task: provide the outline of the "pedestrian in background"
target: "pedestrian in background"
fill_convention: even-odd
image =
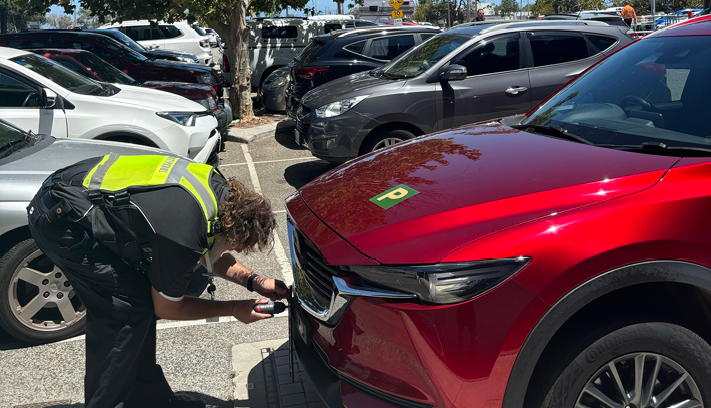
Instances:
[[[620,16],[629,27],[632,27],[633,21],[636,26],[637,21],[637,17],[634,8],[631,7],[628,0],[624,1],[625,6],[622,8]]]
[[[485,21],[484,12],[484,10],[483,9],[479,9],[476,16],[475,21]]]

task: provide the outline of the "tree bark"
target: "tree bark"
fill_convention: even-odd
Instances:
[[[251,95],[251,77],[248,48],[249,36],[249,28],[246,23],[246,13],[248,6],[246,0],[240,0],[232,11],[229,24],[225,24],[215,21],[207,21],[217,32],[225,44],[225,49],[230,65],[230,77],[231,87],[229,100],[233,110],[233,116],[243,122],[251,121],[254,117]]]

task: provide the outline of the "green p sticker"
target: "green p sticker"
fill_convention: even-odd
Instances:
[[[371,198],[370,201],[376,204],[382,208],[387,209],[419,193],[419,192],[405,185],[401,184]]]

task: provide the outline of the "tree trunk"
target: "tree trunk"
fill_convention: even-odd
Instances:
[[[216,21],[206,21],[217,31],[225,45],[225,49],[230,65],[230,77],[231,87],[229,100],[233,110],[233,116],[243,122],[251,121],[254,117],[251,95],[251,77],[248,48],[249,36],[249,28],[246,23],[246,16],[247,4],[245,0],[241,0],[231,14],[229,26]]]

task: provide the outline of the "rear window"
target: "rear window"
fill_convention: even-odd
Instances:
[[[585,35],[599,51],[603,51],[609,48],[614,45],[618,40],[615,38],[603,36],[593,35],[587,34]]]
[[[299,65],[305,66],[317,61],[320,56],[325,50],[327,48],[323,42],[312,40],[304,49],[295,59],[299,62]]]
[[[196,25],[193,25],[192,27],[197,34],[201,36],[205,36],[207,35],[204,30],[200,27]]]
[[[297,38],[297,26],[284,26],[282,27],[262,27],[262,38]]]
[[[366,43],[366,41],[360,41],[346,46],[345,45],[344,49],[358,54],[362,54]]]

